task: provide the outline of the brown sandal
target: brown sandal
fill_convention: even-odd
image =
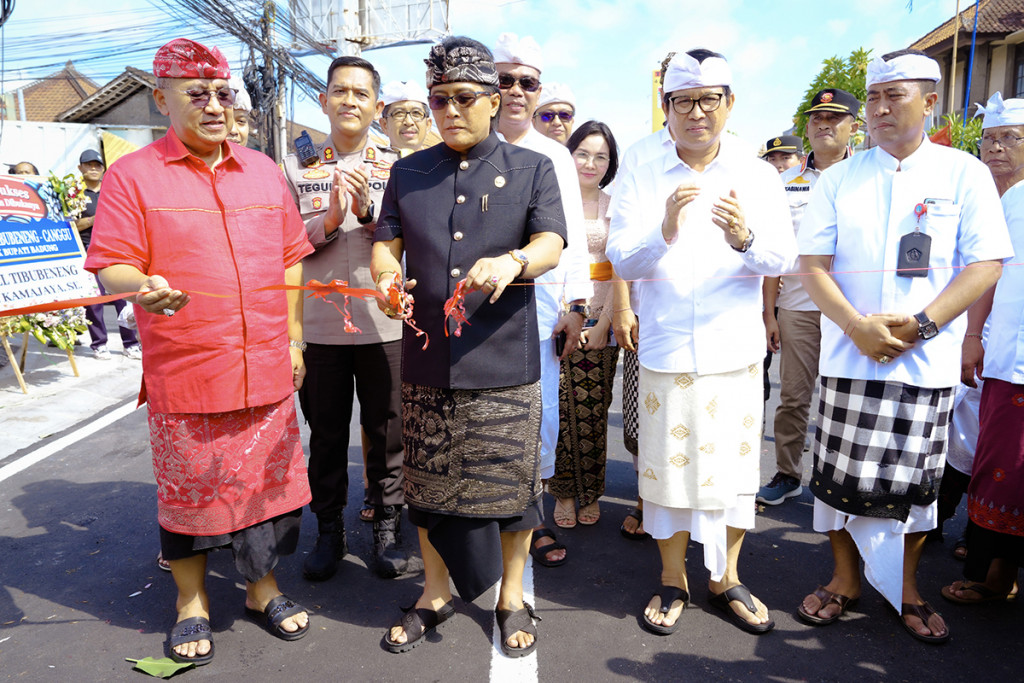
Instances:
[[[832,624],[840,618],[846,611],[855,607],[859,601],[859,598],[852,598],[830,591],[819,585],[812,595],[821,603],[813,615],[805,610],[802,602],[797,610],[797,616],[802,620],[812,625],[821,626]],[[816,615],[830,603],[834,603],[839,606],[840,611],[834,615],[826,618]]]
[[[932,615],[939,614],[926,602],[921,605],[917,605],[909,603],[903,603],[899,617],[901,622],[910,635],[919,641],[931,644],[942,644],[949,640],[950,636],[950,632],[947,625],[945,634],[940,636],[932,635],[923,635],[917,632],[913,627],[909,625],[905,619],[906,616],[915,616],[920,619],[925,626],[931,630],[929,624],[929,620]]]

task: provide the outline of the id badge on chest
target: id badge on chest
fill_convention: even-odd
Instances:
[[[932,240],[931,236],[920,232],[920,220],[927,212],[927,207],[923,204],[918,204],[915,208],[915,212],[918,222],[914,232],[905,235],[900,239],[897,266],[897,275],[901,277],[927,277],[929,268],[930,250]]]

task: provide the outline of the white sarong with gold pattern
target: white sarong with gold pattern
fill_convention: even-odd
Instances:
[[[644,502],[644,529],[656,539],[668,539],[681,530],[690,532],[692,540],[703,544],[705,565],[714,580],[722,580],[727,564],[727,527],[753,530],[755,523],[755,495],[758,488],[763,401],[762,371],[760,363],[732,372],[699,376],[695,373],[660,373],[640,366],[639,455],[639,489]]]
[[[665,507],[701,510],[722,510],[733,507],[740,495],[755,494],[758,489],[763,400],[762,365],[758,363],[735,371],[706,375],[656,372],[641,366],[639,388],[639,489],[642,499]]]

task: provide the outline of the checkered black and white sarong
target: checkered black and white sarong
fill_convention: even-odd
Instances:
[[[953,388],[930,389],[892,382],[822,377],[819,410],[820,419],[816,435],[811,490],[816,497],[836,509],[848,514],[906,521],[911,505],[930,505],[936,498],[945,461],[948,428],[953,404]]]

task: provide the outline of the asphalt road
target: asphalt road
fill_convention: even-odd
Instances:
[[[740,568],[743,581],[768,605],[778,627],[761,638],[741,632],[708,605],[701,547],[691,546],[689,564],[693,603],[676,635],[661,638],[639,628],[637,615],[658,583],[659,563],[654,542],[633,543],[619,536],[619,524],[635,497],[636,479],[621,440],[621,416],[616,395],[603,517],[597,525],[558,532],[569,548],[570,561],[562,568],[533,568],[535,604],[542,617],[538,654],[516,663],[496,654],[492,639],[494,590],[468,605],[456,599],[458,617],[428,642],[404,656],[387,653],[379,644],[384,630],[420,592],[421,576],[382,581],[365,569],[371,546],[370,526],[357,520],[361,488],[357,429],[350,452],[350,505],[346,515],[351,553],[336,578],[317,585],[301,579],[301,561],[314,540],[315,519],[306,514],[299,554],[285,559],[276,573],[285,592],[311,609],[313,630],[305,639],[288,644],[271,636],[243,615],[244,589],[226,551],[212,554],[208,581],[217,654],[213,664],[178,675],[193,680],[485,681],[489,680],[956,681],[1020,681],[1024,605],[1014,603],[967,607],[951,605],[940,598],[939,587],[959,577],[961,566],[949,556],[953,540],[964,526],[964,511],[946,527],[947,541],[927,546],[920,574],[924,594],[945,616],[954,636],[946,646],[934,647],[913,641],[879,594],[866,585],[858,610],[836,625],[816,629],[797,620],[793,611],[804,595],[829,578],[830,554],[825,537],[812,532],[810,493],[759,514],[757,531],[747,536]],[[173,582],[154,562],[158,549],[155,498],[144,411],[140,409],[0,482],[0,680],[28,681],[142,680],[123,658],[161,657],[175,616]],[[97,418],[95,414],[17,451],[0,451],[0,470]],[[0,430],[9,430],[14,409],[5,405],[14,378],[0,376]],[[763,480],[775,472],[770,423],[761,456]],[[63,399],[58,391],[44,409],[61,413]],[[101,414],[124,404],[133,389],[130,376],[123,400],[102,409]],[[415,543],[411,527],[406,526],[406,539]]]

